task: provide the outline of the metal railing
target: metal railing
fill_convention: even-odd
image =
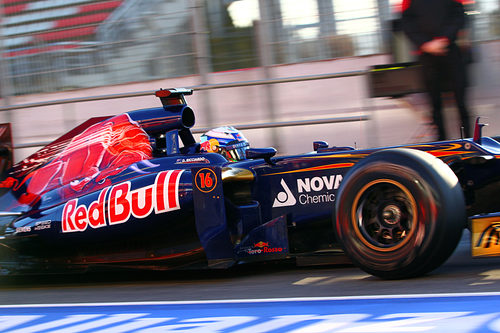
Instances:
[[[185,87],[197,91],[228,88],[252,86],[276,84],[316,80],[353,77],[365,75],[370,71],[366,70],[332,73],[279,78],[235,82],[201,85]],[[154,95],[154,91],[138,91],[134,92],[94,96],[46,101],[42,102],[13,105],[0,107],[0,112],[5,111],[33,108],[46,106],[67,104],[123,98],[129,98]],[[362,114],[357,116],[332,117],[291,121],[277,121],[271,122],[233,125],[240,130],[298,126],[334,123],[338,123],[369,120],[369,116]],[[15,144],[14,149],[38,147],[47,145],[51,141],[44,141],[22,144]],[[192,133],[201,133],[205,132],[210,128],[195,128]]]
[[[255,46],[257,26],[234,27],[227,23],[227,12],[221,1],[201,0],[126,0],[105,21],[88,27],[97,27],[96,35],[87,40],[78,42],[79,46],[70,52],[62,47],[63,40],[52,45],[42,41],[39,45],[19,45],[23,48],[49,47],[46,51],[34,54],[12,55],[14,50],[7,47],[8,38],[21,38],[33,36],[28,33],[4,37],[0,52],[4,57],[4,67],[1,85],[12,85],[0,91],[11,90],[11,95],[29,94],[35,92],[47,92],[133,82],[139,77],[142,82],[163,77],[175,77],[202,73],[200,67],[195,65],[199,58],[204,58],[215,71],[256,66],[262,61],[258,54],[269,53],[271,61],[270,65],[305,61],[374,54],[387,51],[387,28],[391,14],[387,1],[366,2],[369,7],[350,10],[337,6],[325,12],[310,13],[299,18],[287,16],[278,9],[295,0],[268,0],[258,2],[262,5],[260,17],[256,18],[266,30],[267,42]],[[470,17],[476,31],[473,35],[475,41],[496,39],[500,37],[498,0],[484,0],[477,3],[478,12]],[[359,19],[369,19],[374,29],[350,29]],[[318,33],[304,35],[295,33],[303,28],[312,29]],[[339,1],[316,0],[317,4],[334,3]],[[199,34],[206,39],[206,43],[196,43]],[[71,28],[60,28],[46,32],[63,32]],[[195,29],[193,25],[203,21],[209,21]],[[62,48],[50,50],[53,45]],[[207,7],[212,10],[205,16]]]

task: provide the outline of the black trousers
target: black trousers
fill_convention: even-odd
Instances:
[[[464,133],[465,137],[471,137],[471,129],[470,118],[466,103],[466,92],[467,80],[466,65],[463,54],[459,47],[455,45],[451,45],[448,53],[444,56],[436,56],[424,53],[420,57],[420,62],[422,65],[424,82],[432,109],[433,120],[438,130],[438,140],[444,140],[449,139],[446,135],[445,126],[443,120],[443,111],[442,93],[451,90],[454,94],[456,104],[461,120],[461,125],[464,129]]]

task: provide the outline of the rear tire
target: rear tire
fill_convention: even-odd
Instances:
[[[436,268],[446,261],[457,246],[466,223],[466,217],[463,193],[456,175],[446,164],[428,153],[411,149],[397,148],[376,152],[357,163],[345,176],[340,189],[336,209],[336,237],[346,253],[355,264],[368,273],[386,279],[398,279],[420,276]]]

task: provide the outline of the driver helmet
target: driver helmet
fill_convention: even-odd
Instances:
[[[221,126],[213,129],[201,135],[201,145],[200,150],[203,152],[212,152],[221,154],[230,161],[234,162],[246,159],[245,151],[249,148],[249,143],[242,133],[233,127],[229,126]]]

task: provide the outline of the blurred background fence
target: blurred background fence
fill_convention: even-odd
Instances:
[[[189,99],[191,105],[204,111],[197,113],[198,123],[203,127],[219,124],[255,123],[289,121],[337,116],[364,118],[369,112],[372,120],[381,108],[392,113],[380,122],[394,129],[382,132],[373,120],[361,130],[361,125],[317,125],[313,128],[301,128],[301,136],[297,136],[297,129],[255,130],[245,133],[257,145],[270,143],[282,148],[281,153],[310,149],[310,141],[305,140],[305,133],[316,139],[333,138],[336,144],[373,146],[378,143],[386,145],[414,140],[418,135],[399,125],[404,121],[413,126],[421,120],[408,103],[367,101],[365,77],[334,79],[266,85],[264,89],[247,84],[255,80],[271,80],[294,76],[317,75],[365,70],[373,65],[411,60],[408,43],[398,30],[401,0],[0,0],[0,94],[4,107],[0,113],[0,121],[13,123],[14,144],[27,146],[52,140],[91,116],[116,113],[138,108],[156,106],[154,98],[141,97],[124,102],[108,101],[65,104],[44,107],[14,108],[20,104],[55,100],[184,86],[200,88],[234,82],[234,88],[198,92]],[[482,45],[481,66],[474,71],[483,83],[479,90],[489,92],[489,96],[499,97],[500,65],[500,0],[463,0],[467,10],[469,38],[473,45]],[[475,109],[482,114],[498,114],[494,110],[500,102],[487,100],[476,94],[483,103]],[[362,131],[371,133],[362,140]],[[393,136],[385,141],[381,134]],[[18,155],[27,157],[31,150]],[[237,82],[247,82],[238,87]],[[497,124],[500,131],[500,115]]]
[[[118,84],[261,66],[382,53],[390,51],[392,28],[399,14],[399,0],[204,0],[2,0],[1,37],[0,49],[2,65],[1,96],[31,94],[37,92],[48,92]],[[499,0],[480,0],[467,2],[473,41],[497,40],[500,36]]]

